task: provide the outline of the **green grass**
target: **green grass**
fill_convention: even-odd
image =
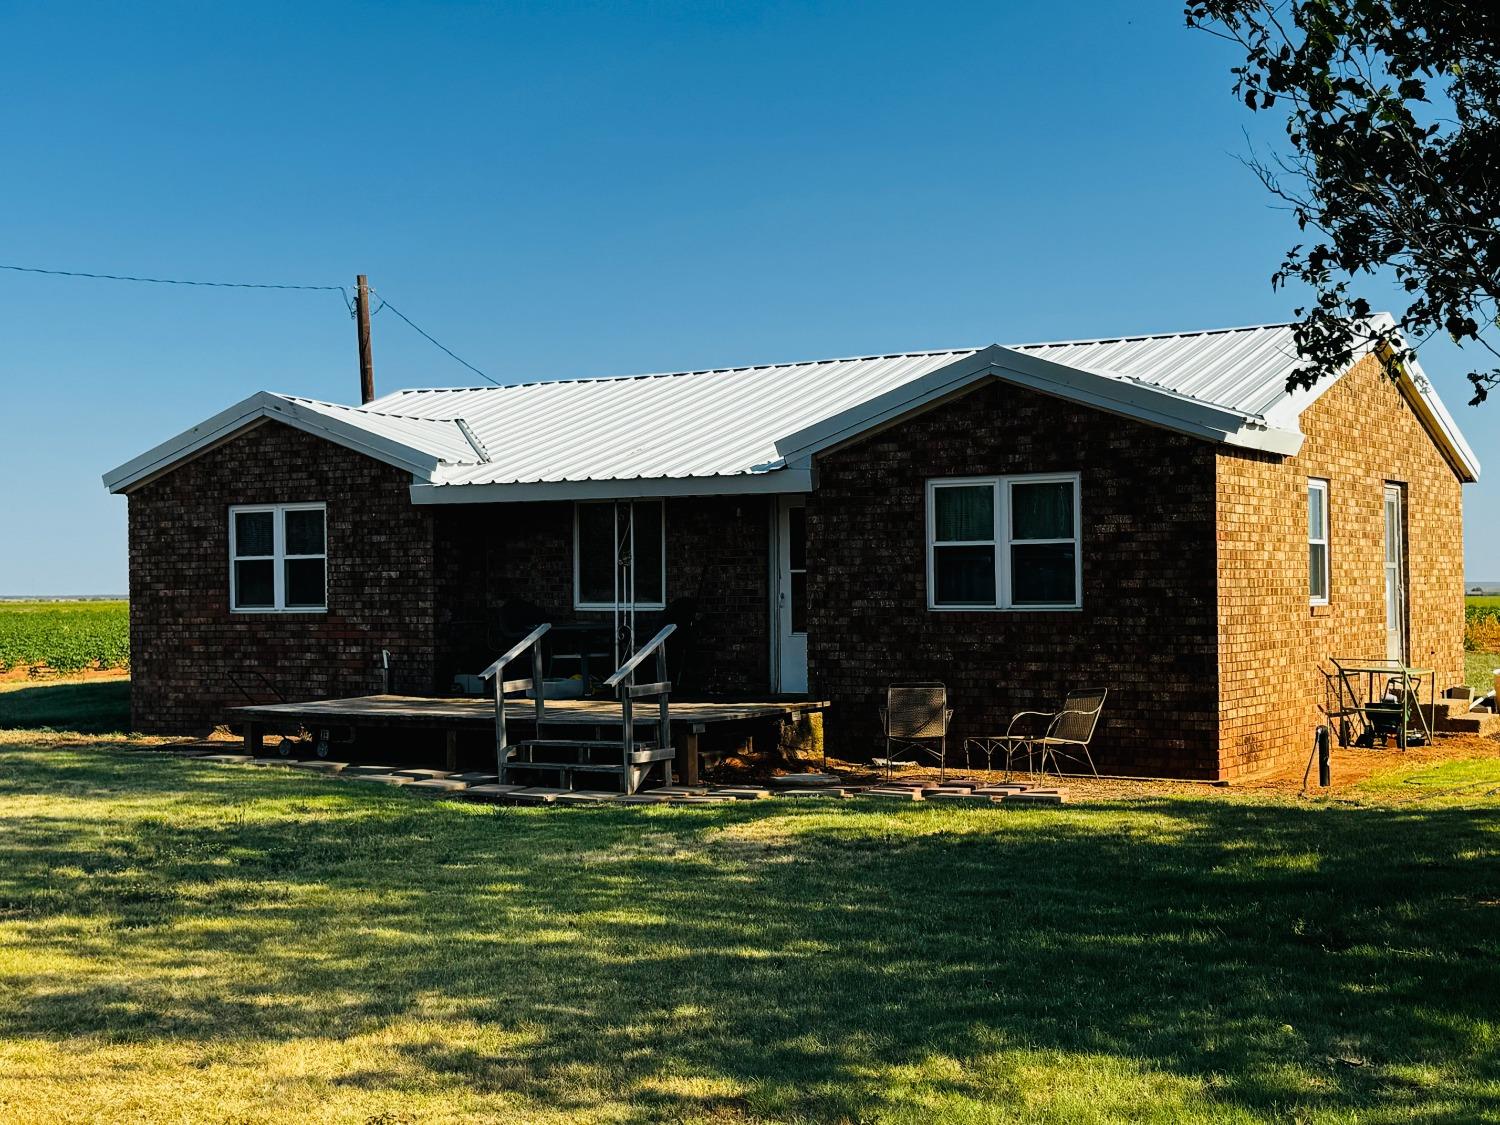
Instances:
[[[1328,803],[1202,790],[1045,810],[776,801],[696,808],[487,809],[269,770],[60,746],[67,737],[0,734],[0,1117],[9,1122],[85,1120],[437,1122],[474,1120],[752,1122],[1463,1121],[1500,1116],[1499,804],[1464,775],[1383,804],[1378,792]]]
[[[1500,796],[1500,758],[1483,758],[1444,762],[1436,765],[1418,766],[1395,770],[1369,778],[1357,787],[1360,791],[1375,794],[1402,794],[1428,796],[1492,798]]]
[[[1494,679],[1493,670],[1500,667],[1500,654],[1480,652],[1465,652],[1465,682],[1474,689],[1480,697],[1494,689]]]
[[[47,729],[97,733],[122,732],[130,728],[130,684],[127,679],[90,681],[77,683],[30,683],[23,681],[0,684],[0,728]]]
[[[1500,595],[1466,595],[1466,605],[1473,607],[1483,607],[1500,609]]]
[[[14,668],[48,668],[57,672],[73,672],[89,668],[111,668],[128,666],[129,656],[128,602],[122,601],[86,601],[82,602],[0,602],[0,672]]]

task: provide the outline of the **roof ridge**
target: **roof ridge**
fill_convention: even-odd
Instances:
[[[384,397],[403,395],[463,393],[475,391],[490,391],[563,384],[618,382],[637,380],[675,378],[698,375],[722,374],[796,367],[813,367],[831,364],[946,355],[964,356],[984,349],[972,347],[901,351],[875,354],[692,369],[679,371],[648,372],[624,375],[566,377],[551,379],[534,379],[496,386],[425,387],[401,388]]]
[[[1092,344],[1121,343],[1152,340],[1188,338],[1294,327],[1292,322],[1270,322],[1268,323],[1183,331],[1135,334],[1061,340],[1038,341],[1030,343],[1005,345],[1017,349],[1056,347]]]
[[[368,410],[365,406],[354,406],[317,399],[306,396],[297,396],[278,393],[280,397],[296,402],[312,403],[367,416],[384,417],[413,422],[431,422],[452,424],[463,419],[433,418],[420,415],[404,414],[387,411]]]

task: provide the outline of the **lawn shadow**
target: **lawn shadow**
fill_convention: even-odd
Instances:
[[[1494,812],[1481,808],[1405,809],[1167,798],[1062,810],[954,809],[770,801],[688,809],[476,810],[291,776],[119,756],[82,771],[55,754],[22,765],[25,788],[63,794],[60,811],[8,816],[0,846],[0,918],[61,944],[72,964],[129,963],[135,974],[39,973],[0,1002],[0,1035],[271,1040],[307,1034],[361,1035],[407,1015],[490,1029],[501,1038],[477,1043],[466,1033],[398,1044],[400,1062],[463,1088],[510,1092],[580,1114],[623,1095],[642,1121],[694,1112],[833,1119],[915,1111],[926,1095],[983,1101],[1021,1097],[1016,1057],[1038,1052],[1169,1075],[1207,1099],[1262,1115],[1375,1110],[1438,1118],[1460,1090],[1462,1117],[1498,1112],[1493,951],[1500,941]],[[91,815],[91,805],[149,789],[160,812],[128,818]],[[388,1082],[384,1067],[343,1076],[349,1084]],[[892,1070],[920,1074],[920,1082],[892,1083]]]
[[[0,693],[0,729],[45,729],[94,733],[126,732],[131,727],[130,682],[126,678],[69,683],[39,683],[22,687],[8,687]]]

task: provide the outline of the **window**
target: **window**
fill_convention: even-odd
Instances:
[[[928,484],[928,600],[931,609],[1080,609],[1079,474],[1034,475],[933,481]]]
[[[1311,605],[1327,605],[1329,601],[1329,554],[1328,481],[1310,478],[1308,485],[1309,594]]]
[[[627,608],[631,603],[631,585],[633,581],[635,609],[665,609],[665,538],[663,502],[659,500],[581,502],[575,503],[575,609],[612,609],[617,604]]]
[[[231,607],[234,612],[320,612],[326,610],[326,510],[324,504],[293,504],[230,507],[230,585]]]

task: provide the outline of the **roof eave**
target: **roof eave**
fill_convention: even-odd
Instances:
[[[412,483],[409,492],[413,504],[428,505],[584,500],[784,494],[806,493],[813,489],[812,474],[807,468],[779,468],[774,470],[729,475],[493,483],[452,484]]]
[[[1151,425],[1211,441],[1280,453],[1295,453],[1303,443],[1300,432],[1273,427],[1238,412],[1206,404],[1147,385],[1071,367],[995,344],[923,377],[833,417],[777,440],[776,449],[791,466],[808,467],[812,457],[883,427],[911,413],[939,403],[986,380],[999,379],[1037,391]]]
[[[103,475],[103,483],[111,493],[120,494],[173,469],[177,465],[264,419],[278,421],[430,480],[440,463],[438,458],[407,445],[369,433],[356,425],[304,408],[282,396],[262,390]]]

